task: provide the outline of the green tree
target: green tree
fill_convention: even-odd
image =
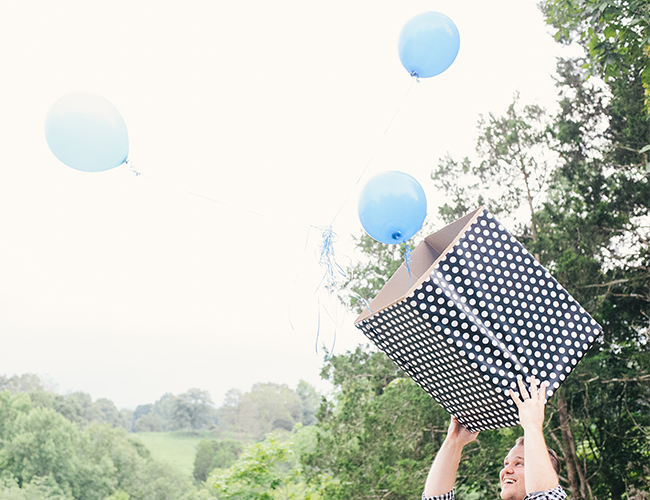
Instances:
[[[300,398],[302,410],[302,415],[300,421],[304,426],[313,425],[316,421],[315,415],[319,405],[320,399],[316,389],[304,380],[300,380],[297,386],[296,391],[297,396]]]
[[[31,482],[24,484],[22,488],[15,479],[11,475],[4,473],[0,479],[0,500],[73,500],[72,496],[65,493],[51,476],[34,478]]]
[[[649,185],[640,145],[650,143],[650,125],[644,118],[640,80],[625,74],[609,85],[610,101],[605,107],[600,93],[587,83],[586,76],[575,62],[561,61],[561,111],[556,120],[555,131],[562,160],[547,204],[539,217],[545,221],[543,252],[561,282],[585,306],[604,328],[599,349],[593,349],[562,387],[553,403],[558,445],[564,455],[569,486],[573,498],[623,498],[633,490],[649,488],[650,480],[647,473],[650,393],[650,351],[647,320],[650,313],[650,287],[648,271],[648,221]],[[608,118],[605,128],[597,117],[601,109]]]
[[[330,473],[336,480],[326,487],[326,497],[334,499],[352,498],[359,495],[371,498],[386,496],[396,476],[411,474],[408,483],[420,481],[419,492],[409,491],[416,496],[420,494],[426,472],[423,466],[419,474],[412,469],[414,459],[421,458],[421,445],[426,438],[436,436],[424,422],[412,422],[403,427],[398,415],[385,414],[385,406],[390,405],[394,396],[400,397],[410,393],[410,385],[404,376],[390,360],[382,354],[358,347],[354,352],[333,356],[327,361],[322,373],[323,378],[329,379],[337,390],[335,401],[323,401],[318,414],[318,444],[313,452],[302,457],[309,478]],[[411,442],[397,441],[393,433],[398,433],[408,427]],[[435,407],[431,406],[429,416],[435,420],[439,413]],[[402,498],[405,493],[403,487],[397,496],[389,494],[385,498]],[[444,428],[443,420],[447,415],[441,415],[440,429]],[[395,446],[405,448],[396,451]]]
[[[515,94],[513,101],[501,117],[489,112],[488,117],[480,116],[478,124],[479,136],[476,149],[481,162],[474,166],[467,157],[460,164],[448,156],[440,160],[437,170],[431,176],[453,201],[455,205],[445,204],[440,210],[441,217],[449,223],[480,205],[487,205],[492,213],[506,215],[516,213],[521,206],[525,207],[528,222],[523,227],[522,234],[536,243],[538,225],[536,213],[541,207],[541,196],[546,187],[549,174],[554,165],[554,156],[550,147],[551,136],[545,111],[538,105],[519,105],[519,95]]]
[[[208,477],[209,473],[218,468],[223,469],[230,467],[236,461],[243,451],[243,444],[239,441],[229,440],[204,439],[198,444],[194,464],[194,469],[193,474],[196,481],[200,483],[205,481]]]
[[[4,444],[0,452],[0,467],[14,476],[20,485],[30,482],[34,478],[52,475],[60,485],[71,486],[74,482],[76,465],[75,452],[80,440],[80,432],[77,427],[52,409],[37,408],[30,411],[19,413],[13,421],[9,432],[10,438]]]
[[[152,413],[147,413],[136,420],[134,424],[134,432],[162,432],[164,429],[164,423],[162,419],[159,415]]]
[[[242,415],[241,403],[243,396],[243,392],[238,389],[231,389],[227,391],[222,404],[218,409],[217,413],[220,425],[220,431],[236,436],[242,435],[244,433],[244,429]]]
[[[171,467],[154,461],[142,443],[131,438],[123,428],[96,422],[82,427],[66,419],[63,415],[52,408],[33,405],[27,394],[12,395],[9,391],[0,392],[0,476],[5,481],[0,483],[0,498],[24,499],[47,498],[62,500],[71,498],[87,500],[103,500],[107,497],[127,494],[131,500],[179,500],[191,490],[190,482]]]
[[[647,99],[650,94],[650,20],[650,6],[646,0],[545,0],[540,4],[548,24],[554,27],[556,41],[567,44],[578,43],[585,48],[590,60],[585,66],[591,75],[602,76],[608,81],[632,74],[638,77],[643,88],[646,99],[646,110],[648,105]]]
[[[197,430],[205,427],[209,423],[209,419],[212,414],[213,407],[213,403],[208,392],[194,388],[178,396],[173,400],[171,417],[176,424],[177,428],[182,429],[188,428],[193,430]]]
[[[242,402],[245,408],[250,408],[252,417],[257,423],[256,437],[261,437],[276,429],[291,431],[296,423],[301,421],[302,415],[302,402],[299,396],[285,384],[265,383],[258,383],[253,385],[250,391],[244,395]]]
[[[111,400],[104,398],[99,398],[90,405],[88,418],[91,422],[95,422],[112,425],[113,427],[121,426],[122,420],[120,413],[113,402]]]
[[[44,390],[43,384],[38,376],[34,374],[24,374],[22,375],[13,375],[12,377],[0,376],[0,391],[7,390],[14,394],[19,393],[28,393],[34,391],[40,391]]]
[[[250,445],[241,456],[230,468],[223,470],[217,470],[206,482],[206,488],[221,500],[278,500],[282,499],[291,500],[319,500],[323,498],[316,487],[312,487],[304,481],[301,467],[293,447],[293,440],[282,441],[278,436],[271,434],[263,442]]]
[[[304,411],[303,401],[299,395],[285,384],[267,383],[257,383],[252,386],[251,390],[245,393],[235,389],[228,392],[222,406],[218,412],[220,424],[220,432],[224,435],[229,435],[241,439],[248,439],[261,440],[272,431],[278,429],[289,431],[304,418]]]

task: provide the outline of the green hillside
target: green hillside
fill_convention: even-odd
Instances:
[[[183,473],[192,476],[196,449],[200,441],[209,436],[209,432],[199,433],[195,432],[191,433],[180,431],[175,431],[171,432],[139,432],[133,435],[140,439],[150,451],[154,459],[167,462],[171,464]]]

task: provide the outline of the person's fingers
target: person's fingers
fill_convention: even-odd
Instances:
[[[519,375],[517,378],[520,394],[521,395],[523,400],[525,400],[529,398],[530,397],[524,383],[523,379],[524,378]]]
[[[539,398],[539,393],[538,386],[539,382],[534,375],[532,375],[530,381],[530,398],[534,400],[540,399]]]
[[[547,401],[547,396],[546,391],[550,384],[548,381],[545,381],[540,384],[539,392],[539,396],[544,402],[545,405]]]
[[[511,398],[514,402],[518,408],[519,408],[522,403],[522,402],[519,398],[517,393],[515,391],[511,390],[507,390]]]

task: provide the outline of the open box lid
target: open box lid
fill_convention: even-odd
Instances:
[[[479,208],[428,236],[412,251],[411,262],[408,268],[404,262],[388,281],[369,305],[355,321],[356,325],[392,305],[405,299],[429,276],[441,258],[452,248],[465,232],[485,210],[485,206]]]

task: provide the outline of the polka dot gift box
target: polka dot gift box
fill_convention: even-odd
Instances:
[[[516,377],[521,374],[526,380],[532,375],[549,383],[548,398],[552,395],[598,337],[602,329],[589,315],[534,258],[483,206],[428,237],[412,251],[410,270],[403,264],[355,322],[364,334],[464,426],[473,431],[518,425],[517,408],[503,390],[516,387]]]

